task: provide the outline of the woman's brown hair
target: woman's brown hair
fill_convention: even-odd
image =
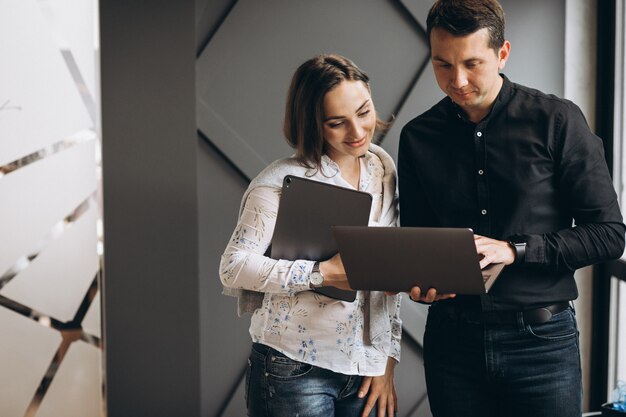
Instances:
[[[323,130],[324,114],[323,103],[325,94],[343,81],[363,81],[369,89],[369,77],[350,60],[342,56],[334,54],[326,54],[317,56],[304,62],[294,73],[288,92],[287,98],[283,131],[289,145],[296,150],[296,159],[305,166],[311,168],[320,168],[321,158],[325,151]],[[377,128],[386,127],[386,123],[377,119]]]

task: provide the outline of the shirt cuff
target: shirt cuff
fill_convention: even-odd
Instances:
[[[314,261],[302,260],[295,260],[291,268],[288,284],[290,289],[289,293],[292,295],[299,292],[311,289],[310,284],[310,277],[314,263]]]
[[[546,260],[546,256],[545,252],[546,244],[545,246],[544,236],[539,234],[524,234],[526,242],[526,249],[524,262],[519,263],[522,264],[545,264]]]

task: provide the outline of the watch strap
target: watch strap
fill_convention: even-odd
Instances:
[[[523,263],[525,259],[526,251],[526,247],[527,245],[525,241],[520,241],[513,239],[509,241],[509,243],[514,250],[515,254],[515,258],[514,263],[516,264]]]

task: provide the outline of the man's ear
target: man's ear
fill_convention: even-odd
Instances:
[[[511,45],[509,41],[505,40],[502,46],[499,50],[498,53],[499,63],[498,67],[501,71],[505,66],[508,59],[510,55],[510,51]]]

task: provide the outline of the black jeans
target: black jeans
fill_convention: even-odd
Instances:
[[[424,341],[424,362],[430,406],[434,417],[580,417],[582,413],[582,392],[578,332],[574,311],[570,308],[554,315],[548,322],[537,325],[526,325],[521,318],[517,324],[488,324],[470,323],[463,319],[451,317],[448,312],[437,310],[437,306],[432,306],[429,312]]]

